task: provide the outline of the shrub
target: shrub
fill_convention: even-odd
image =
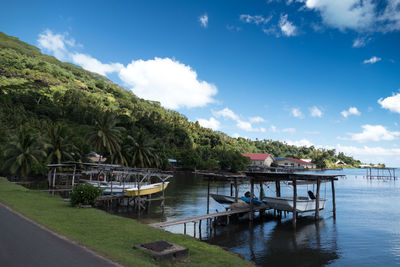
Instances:
[[[94,205],[98,196],[102,195],[102,191],[101,189],[90,184],[80,184],[75,187],[71,193],[70,197],[72,206],[89,205]]]

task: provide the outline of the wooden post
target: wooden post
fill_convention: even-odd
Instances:
[[[208,178],[207,193],[207,214],[209,214],[209,205],[210,191],[210,178]]]
[[[261,182],[259,183],[260,189],[260,193],[259,198],[261,202],[264,196],[263,183]]]
[[[335,196],[334,178],[332,178],[331,182],[332,198],[333,213],[333,217],[335,220],[336,216],[336,211]]]
[[[73,173],[72,180],[72,188],[74,185],[75,177],[76,169],[76,165],[74,165]]]
[[[186,223],[184,223],[184,233],[186,236]]]
[[[162,214],[164,214],[165,200],[165,190],[164,179],[162,179],[162,199],[161,204],[162,210]]]
[[[55,166],[53,174],[53,178],[52,187],[55,188],[56,173],[56,168]]]
[[[238,190],[239,192],[238,187],[237,179],[235,176],[235,182],[234,180],[235,186],[235,201],[237,204],[238,200]]]
[[[233,185],[231,181],[230,184],[230,196],[233,196]]]
[[[280,181],[281,180],[277,180],[276,182],[275,180],[276,192],[276,197],[280,197],[281,196]],[[279,216],[281,217],[282,215],[282,211],[278,211]]]
[[[194,238],[196,238],[196,222],[192,222],[194,223]]]
[[[297,218],[296,202],[297,200],[297,185],[295,177],[293,180],[293,212],[292,210],[293,214],[293,227],[296,228]]]
[[[199,220],[199,240],[201,240],[201,220]]]
[[[254,205],[254,179],[252,176],[250,179],[251,186],[250,199],[250,221],[253,221],[254,217],[254,211],[253,213]]]
[[[138,191],[137,202],[138,206],[137,204],[138,208],[138,212],[140,216],[140,207],[141,203],[139,202],[141,202],[140,195],[140,180],[138,183]]]
[[[320,180],[318,176],[317,179],[317,191],[316,195],[315,212],[315,220],[318,220],[319,218],[319,208],[320,192]]]

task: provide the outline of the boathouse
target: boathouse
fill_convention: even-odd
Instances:
[[[265,166],[270,167],[271,165],[274,161],[274,157],[270,154],[264,153],[266,154],[258,153],[244,153],[242,154],[245,158],[246,157],[250,158],[251,162],[251,164],[249,165],[256,166]]]

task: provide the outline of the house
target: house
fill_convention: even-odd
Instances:
[[[256,166],[265,166],[270,167],[271,165],[274,161],[274,157],[270,154],[252,153],[244,153],[242,154],[245,158],[246,157],[250,158],[251,162],[251,164],[249,165]]]
[[[346,166],[347,164],[341,160],[338,160],[334,163],[337,165],[341,165]]]
[[[293,168],[316,168],[316,164],[312,163],[313,162],[304,161],[299,159],[289,158],[280,158],[274,162],[280,167]]]

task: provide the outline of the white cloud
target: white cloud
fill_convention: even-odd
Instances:
[[[102,75],[106,76],[107,73],[119,72],[123,67],[123,65],[119,63],[115,63],[105,64],[102,63],[98,60],[94,58],[89,55],[80,53],[75,53],[71,55],[72,59],[72,62],[83,67],[84,69],[101,74]]]
[[[254,128],[250,122],[242,121],[243,120],[238,120],[236,126],[241,129],[248,132],[266,132],[266,129],[262,127]]]
[[[362,128],[363,128],[363,132],[359,133],[349,133],[350,137],[351,135],[351,140],[359,142],[368,142],[375,141],[373,142],[386,141],[391,141],[396,139],[400,136],[400,132],[396,132],[394,131],[392,132],[387,130],[385,126],[379,125],[363,125]]]
[[[298,141],[285,140],[287,141],[285,141],[288,145],[292,145],[300,147],[306,146],[307,147],[313,146],[312,142],[306,139],[302,139]]]
[[[400,29],[400,14],[398,11],[400,7],[400,1],[398,0],[377,1],[371,0],[337,0],[333,1],[323,0],[298,0],[298,2],[304,2],[304,7],[318,12],[321,16],[324,23],[330,27],[337,28],[343,31],[349,29],[359,32],[382,32],[395,31]]]
[[[212,116],[209,120],[205,119],[200,119],[202,118],[197,119],[197,120],[201,126],[208,128],[210,128],[214,130],[219,130],[220,128],[220,122],[214,118]]]
[[[214,111],[212,112],[214,116],[219,117],[228,118],[236,121],[239,120],[239,116],[234,113],[233,111],[228,108],[225,108],[219,111]]]
[[[389,97],[385,98],[380,98],[378,101],[382,108],[390,110],[392,112],[396,113],[400,113],[400,93],[396,93]]]
[[[74,39],[66,39],[67,34],[53,34],[49,29],[40,34],[38,41],[41,48],[57,57],[59,60],[69,60],[81,66],[85,69],[104,75],[110,73],[117,72],[120,79],[139,97],[150,100],[159,101],[165,108],[177,109],[183,107],[191,108],[204,106],[215,101],[213,97],[218,91],[216,86],[210,83],[198,79],[197,74],[191,67],[173,59],[167,58],[156,58],[148,60],[134,60],[129,64],[125,66],[119,63],[114,63],[106,64],[87,54],[78,53],[70,49],[75,45]]]
[[[288,36],[288,37],[297,35],[297,28],[292,22],[288,21],[288,16],[286,13],[285,15],[281,15],[279,23],[279,26],[281,30],[283,35]]]
[[[208,26],[208,16],[209,15],[205,14],[201,16],[200,15],[199,20],[200,24],[203,28],[207,28]]]
[[[48,29],[43,32],[39,34],[38,42],[38,46],[45,51],[50,53],[54,55],[57,59],[62,60],[68,59],[69,55],[68,51],[67,46],[72,46],[72,48],[75,44],[75,40],[71,39],[67,39],[67,34],[55,34],[50,30]]]
[[[191,108],[204,106],[210,103],[214,102],[213,96],[217,93],[217,89],[215,85],[209,83],[198,79],[197,74],[191,67],[183,64],[178,61],[168,58],[157,58],[147,60],[134,60],[120,71],[119,76],[122,81],[131,88],[136,95],[142,98],[158,101],[165,107],[173,109],[177,109],[183,107]]]
[[[386,164],[395,164],[398,166],[400,162],[400,148],[385,148],[378,146],[374,147],[366,146],[361,147],[351,146],[346,146],[338,144],[336,147],[336,150],[352,156],[357,158],[367,163],[373,162],[377,163],[379,162],[383,162]]]
[[[303,116],[303,115],[300,109],[298,108],[292,108],[291,111],[291,115],[294,117],[298,118],[302,118]]]
[[[374,64],[382,60],[381,59],[381,58],[374,56],[369,59],[363,61],[363,64]]]
[[[346,118],[351,115],[360,116],[361,114],[356,107],[351,107],[347,110],[344,110],[341,112],[342,116]]]
[[[265,119],[259,116],[255,116],[257,117],[253,117],[249,118],[249,121],[252,123],[258,123],[265,122]]]
[[[232,134],[233,139],[234,138],[236,138],[240,137],[240,134],[239,133],[236,133]]]
[[[243,14],[239,16],[239,18],[242,22],[247,23],[253,23],[258,25],[261,24],[265,24],[269,22],[271,20],[272,16],[266,17],[266,18],[261,15],[254,15],[254,16],[246,14]]]
[[[317,117],[321,118],[323,114],[322,110],[315,106],[314,106],[309,109],[310,111],[310,115],[313,117]]]
[[[222,117],[226,119],[231,119],[235,121],[238,128],[249,132],[266,132],[266,129],[262,127],[254,128],[251,122],[241,120],[240,117],[231,110],[229,108],[225,108],[219,111],[214,111],[212,112],[214,116],[218,118]],[[259,122],[260,118],[263,119],[260,117],[253,117]]]
[[[358,48],[366,46],[366,45],[371,39],[372,38],[363,37],[360,37],[356,38],[353,42],[353,43],[352,47],[354,48]]]
[[[273,125],[270,126],[270,131],[273,132],[278,132],[277,127]]]
[[[281,130],[283,131],[282,132],[288,133],[292,133],[292,134],[296,132],[296,129],[294,128],[285,128]]]

